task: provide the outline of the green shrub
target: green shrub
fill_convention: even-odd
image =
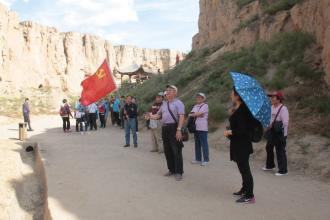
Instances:
[[[236,2],[239,8],[242,8],[246,5],[252,2],[257,1],[255,0],[236,0]]]
[[[276,14],[278,12],[291,9],[294,6],[299,3],[305,1],[303,0],[278,0],[278,1],[265,7],[264,12],[264,13],[272,15]]]
[[[233,31],[234,34],[237,34],[238,33],[243,29],[250,26],[252,24],[258,20],[259,20],[259,15],[255,15],[253,16],[249,19],[245,21],[242,21]]]

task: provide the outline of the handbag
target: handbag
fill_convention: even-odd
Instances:
[[[182,141],[179,142],[185,141],[183,142],[185,142],[189,140],[189,136],[188,129],[185,127],[184,126],[181,130],[182,134]],[[169,102],[167,102],[167,104],[168,110],[176,124],[178,124],[177,120],[174,116],[169,106]],[[181,146],[183,147],[183,145],[181,142],[180,145]]]
[[[196,131],[196,117],[190,117],[192,116],[188,117],[187,128],[190,134],[191,133],[195,133]],[[200,110],[203,106],[205,104],[202,104],[198,110],[199,112]]]
[[[283,106],[283,104],[278,111],[274,119],[274,120],[271,125],[266,131],[264,135],[264,136],[267,141],[271,141],[274,135],[283,135],[283,122],[281,121],[276,121],[277,118]]]

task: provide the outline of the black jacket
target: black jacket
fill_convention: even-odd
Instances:
[[[251,138],[250,132],[252,127],[252,123],[253,117],[247,107],[243,102],[238,109],[233,113],[229,119],[230,124],[230,128],[232,131],[232,136],[230,136],[230,160],[237,162],[240,161],[245,160],[249,155],[253,153],[252,143]]]

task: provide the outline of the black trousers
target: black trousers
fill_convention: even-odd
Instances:
[[[245,192],[245,196],[248,197],[254,197],[253,190],[254,185],[253,178],[250,168],[249,161],[249,156],[245,157],[247,158],[242,158],[236,162],[242,178],[242,191]]]
[[[116,125],[121,126],[120,120],[119,117],[119,112],[113,112],[114,118],[114,124],[118,124]]]
[[[274,137],[272,141],[268,141],[266,145],[267,158],[266,161],[266,168],[271,169],[271,168],[275,168],[274,157],[274,146],[276,150],[277,161],[278,165],[278,172],[281,173],[287,173],[287,165],[286,146],[286,136],[283,140],[279,140],[275,138]]]
[[[85,120],[85,117],[81,117],[81,118],[76,119],[76,129],[77,133],[79,131],[84,131],[83,125],[84,127],[85,125],[85,131],[87,131],[87,124]]]
[[[62,117],[63,123],[63,129],[64,131],[69,130],[70,130],[70,121],[69,117]]]
[[[182,151],[182,147],[180,143],[176,140],[177,124],[170,124],[172,125],[163,126],[162,129],[162,136],[164,149],[164,153],[166,158],[168,170],[173,173],[176,174],[183,174],[183,164]]]
[[[96,124],[97,113],[89,113],[89,120],[90,130],[93,130],[93,127],[96,131],[97,129],[97,122]]]
[[[103,128],[105,127],[105,114],[103,113],[99,113],[100,123],[100,127]]]

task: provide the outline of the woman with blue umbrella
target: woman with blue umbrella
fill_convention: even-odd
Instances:
[[[257,123],[261,123],[265,127],[269,126],[270,116],[270,104],[266,94],[257,81],[251,77],[243,74],[231,72],[231,76],[233,80],[234,84],[233,90],[231,94],[231,99],[233,103],[233,112],[229,119],[230,124],[230,128],[224,132],[224,135],[230,139],[230,159],[237,163],[238,168],[242,177],[242,185],[241,189],[233,194],[237,196],[241,197],[235,201],[238,203],[255,203],[255,199],[253,191],[254,183],[252,174],[250,169],[249,160],[250,156],[253,152],[252,143],[252,132]]]

